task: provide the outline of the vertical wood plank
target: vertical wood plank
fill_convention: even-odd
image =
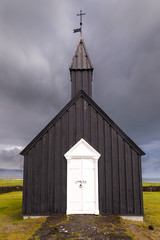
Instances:
[[[35,213],[35,206],[36,208],[34,200],[35,198],[35,146],[30,150],[31,154],[31,187],[30,185],[31,191],[31,212],[33,216]]]
[[[82,76],[82,71],[78,70],[76,72],[76,95],[79,91],[80,90],[82,89],[82,85],[83,79],[82,81],[83,74]]]
[[[122,215],[126,215],[127,210],[126,207],[127,203],[126,202],[126,179],[125,174],[126,176],[125,167],[125,160],[124,145],[124,141],[120,135],[118,135],[118,141],[119,145],[118,143],[119,157],[119,176],[120,192],[120,214]]]
[[[112,214],[113,212],[113,206],[112,189],[113,182],[112,179],[112,153],[111,148],[112,150],[111,143],[111,129],[110,125],[106,122],[105,123],[105,156],[105,169],[106,175],[105,173],[106,185],[106,213],[108,214]]]
[[[92,71],[89,70],[87,73],[88,73],[88,94],[92,99]]]
[[[84,71],[83,72],[83,89],[82,87],[83,91],[85,91],[88,95],[88,75],[86,70]]]
[[[134,212],[136,215],[140,215],[140,197],[139,192],[140,194],[139,178],[139,170],[138,172],[139,166],[137,165],[139,165],[137,153],[132,149],[132,156],[133,164],[132,162],[133,168],[133,178],[134,182],[133,180],[134,197],[134,210],[135,210]]]
[[[55,155],[56,155],[55,143],[56,141],[55,142],[56,136],[56,130],[55,125],[53,125],[53,129],[51,135],[52,133],[53,139],[53,149],[51,154],[53,154],[53,158],[52,167],[53,171],[52,172],[52,180],[51,184],[52,182],[52,186],[53,202],[51,203],[52,209],[52,214],[55,214],[55,196],[56,192],[55,187],[56,169]]]
[[[91,132],[90,127],[91,127],[90,124],[90,119],[89,115],[90,113],[90,109],[88,104],[86,100],[84,98],[83,100],[83,117],[84,133],[84,138],[89,144],[90,140],[90,130]]]
[[[105,213],[105,181],[104,162],[104,122],[101,116],[98,113],[97,117],[98,135],[98,151],[101,155],[101,156],[98,162],[98,168],[99,190],[99,203],[100,211],[101,213]]]
[[[31,207],[32,191],[32,176],[31,178],[32,174],[32,164],[31,159],[32,161],[31,157],[31,153],[29,150],[28,155],[27,163],[28,167],[27,178],[28,179],[27,183],[28,181],[27,188],[27,215],[31,215]]]
[[[40,183],[39,185],[40,180],[39,167],[38,151],[39,151],[38,147],[38,143],[36,143],[34,149],[35,152],[33,161],[34,161],[35,174],[33,175],[35,175],[34,186],[34,214],[37,215],[38,215],[39,196],[39,189],[40,185],[39,187]]]
[[[55,128],[56,135],[55,138],[55,152],[56,150],[55,157],[55,165],[56,169],[55,174],[55,189],[54,196],[55,202],[54,207],[55,207],[54,211],[56,214],[60,213],[61,197],[61,166],[62,168],[61,159],[61,127],[61,119],[58,119],[60,120],[56,123]]]
[[[48,133],[46,133],[42,138],[42,163],[41,161],[42,166],[41,187],[41,212],[45,214],[48,210],[47,211],[48,205],[48,201],[47,196],[48,198],[48,194],[47,192],[48,188],[46,187],[48,183],[48,178],[47,180],[48,175],[47,171],[48,167]]]
[[[36,149],[37,147],[37,166],[38,164],[37,169],[37,180],[38,184],[37,189],[38,193],[37,194],[37,210],[38,216],[41,212],[41,196],[42,198],[41,194],[42,195],[41,191],[42,171],[42,139],[41,139],[37,142],[36,146],[37,144]]]
[[[132,173],[132,164],[131,153],[131,149],[129,145],[125,141],[125,146],[126,168],[126,177],[127,189],[126,187],[127,193],[127,204],[128,210],[127,208],[128,212],[126,213],[130,214],[133,214],[134,210],[133,209],[133,190]]]
[[[117,142],[117,135],[116,131],[112,128],[112,159],[112,165],[113,177],[112,175],[113,179],[113,213],[115,214],[119,214],[119,164],[118,153],[117,149],[118,151]]]
[[[66,112],[62,118],[62,157],[61,155],[62,163],[62,193],[61,197],[62,201],[62,206],[61,213],[65,214],[66,213],[67,205],[67,162],[64,156],[64,155],[68,150],[68,133],[69,135],[68,128],[68,115]]]
[[[76,106],[74,103],[70,108],[68,113],[69,117],[68,128],[68,135],[69,149],[75,144],[76,140]]]
[[[75,96],[76,92],[75,93],[76,89],[76,81],[75,77],[76,77],[75,71],[71,71],[70,75],[71,73],[71,97],[73,98]]]
[[[92,147],[96,149],[97,151],[97,114],[93,107],[91,105],[91,117],[90,115],[91,119],[91,143]]]
[[[82,98],[79,98],[76,103],[76,142],[78,142],[82,137],[83,130],[83,126],[82,111]]]
[[[24,157],[24,166],[23,181],[23,200],[22,200],[23,202],[22,207],[22,211],[23,215],[26,215],[27,213],[27,195],[28,179],[28,155],[27,153]]]
[[[48,136],[49,140],[48,141],[49,146],[48,147],[48,192],[49,196],[48,196],[49,198],[48,209],[51,214],[55,213],[54,212],[54,179],[55,171],[54,160],[55,162],[54,155],[54,150],[55,152],[54,143],[54,126],[52,126],[49,131]]]
[[[140,191],[140,210],[141,210],[140,214],[143,215],[144,215],[143,202],[143,198],[142,183],[142,175],[141,160],[141,156],[139,156],[139,177]]]

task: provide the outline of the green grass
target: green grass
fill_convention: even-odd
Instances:
[[[143,181],[142,186],[160,186],[160,183],[152,183],[148,182],[150,183],[146,182],[144,182]]]
[[[2,194],[0,196],[0,239],[7,240],[26,240],[33,235],[33,234],[41,225],[45,218],[33,219],[23,220],[22,215],[22,192],[12,192],[8,193]]]
[[[144,212],[145,214],[144,219],[149,223],[155,226],[159,226],[160,228],[160,192],[145,192],[143,193],[144,207]]]
[[[14,179],[16,180],[4,180],[0,179],[0,186],[22,186],[23,184],[23,180],[22,179],[20,180]]]

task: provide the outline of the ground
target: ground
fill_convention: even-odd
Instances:
[[[127,240],[132,240],[132,237],[131,237],[118,216],[106,216],[84,215],[71,215],[69,216],[63,215],[48,217],[44,223],[43,223],[41,228],[29,239],[31,240],[35,239],[46,240],[54,240],[58,239],[65,240],[102,240],[122,240],[120,239]]]

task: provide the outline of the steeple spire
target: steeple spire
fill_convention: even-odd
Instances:
[[[70,71],[71,69],[73,70],[77,70],[92,69],[93,71],[93,67],[87,50],[83,39],[80,35],[80,38],[74,55],[72,59],[72,61],[70,67]]]
[[[71,94],[72,98],[81,90],[85,91],[91,98],[92,96],[92,83],[93,67],[83,39],[81,35],[74,55],[70,66],[71,84]]]

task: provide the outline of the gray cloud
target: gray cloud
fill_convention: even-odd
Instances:
[[[142,162],[143,176],[146,177],[155,177],[159,178],[160,174],[160,150],[159,145],[160,147],[160,141],[154,141],[150,143],[143,146],[142,146],[147,153],[146,156],[143,157]]]
[[[0,155],[1,163],[0,168],[5,169],[23,169],[23,160],[22,156],[19,155],[19,153],[20,149],[18,148],[13,148],[15,149],[2,150],[0,151]]]
[[[126,0],[116,1],[95,0],[81,1],[50,1],[12,0],[14,1],[2,0],[0,4],[0,104],[0,147],[5,151],[7,146],[18,146],[25,147],[35,136],[61,109],[70,99],[70,85],[69,66],[78,41],[78,34],[72,34],[73,29],[79,27],[79,20],[75,14],[81,9],[85,11],[83,34],[86,45],[94,66],[93,98],[106,113],[138,144],[147,152],[144,162],[153,162],[153,166],[157,166],[160,153],[156,156],[157,161],[148,156],[152,149],[146,148],[154,141],[160,141],[160,109],[159,105],[160,99],[159,91],[160,87],[160,49],[159,45],[160,39],[160,17],[159,12],[160,4],[159,0],[151,1],[147,0],[139,1],[130,1]],[[2,151],[0,157],[1,162],[6,152]],[[15,163],[19,169],[20,165],[14,159],[14,154],[11,150]],[[152,173],[156,170],[152,169]]]

